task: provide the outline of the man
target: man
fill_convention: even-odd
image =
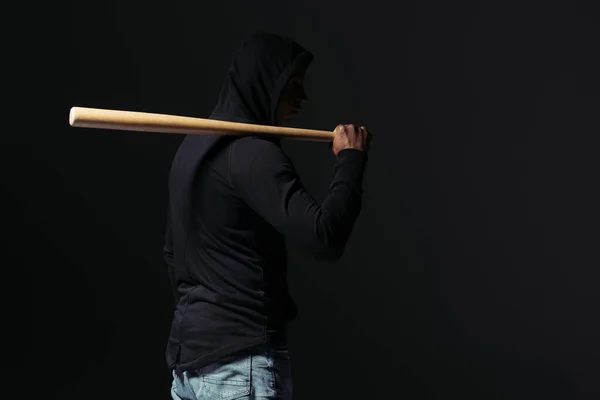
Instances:
[[[292,240],[318,259],[335,260],[341,256],[361,207],[362,183],[370,136],[365,128],[352,125],[338,125],[331,148],[336,157],[335,175],[326,198],[320,206],[305,190],[290,160],[283,151],[278,138],[259,136],[188,135],[183,140],[173,160],[169,180],[169,211],[164,256],[168,264],[176,305],[166,352],[167,363],[173,374],[172,399],[291,399],[292,386],[285,330],[287,322],[296,315],[296,307],[288,292],[285,239]],[[257,33],[245,40],[236,52],[222,88],[218,102],[209,118],[221,120],[267,125],[287,125],[307,100],[303,87],[304,74],[312,60],[312,54],[291,40],[267,33]]]

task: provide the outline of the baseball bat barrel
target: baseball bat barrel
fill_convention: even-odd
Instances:
[[[212,134],[235,135],[274,135],[293,139],[319,141],[333,141],[334,132],[319,130],[251,124],[174,115],[106,109],[79,107],[71,107],[69,115],[69,122],[71,126],[76,127],[95,128],[117,130],[180,134]]]

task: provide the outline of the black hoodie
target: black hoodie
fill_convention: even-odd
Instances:
[[[286,323],[297,314],[296,307],[288,293],[285,238],[292,240],[318,259],[333,260],[340,258],[361,207],[362,177],[367,158],[364,152],[349,149],[340,151],[335,166],[335,175],[326,198],[320,206],[305,190],[290,160],[283,151],[278,139],[259,136],[186,135],[175,155],[169,175],[169,208],[164,256],[167,263],[176,302],[166,353],[167,365],[180,371],[200,368],[237,352],[284,339]],[[290,77],[307,69],[312,60],[313,55],[292,40],[262,32],[249,36],[237,50],[210,119],[268,125],[274,125],[279,96]]]

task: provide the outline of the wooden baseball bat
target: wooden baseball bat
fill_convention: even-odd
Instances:
[[[104,109],[81,107],[72,107],[69,114],[69,122],[72,127],[79,127],[162,133],[179,134],[217,134],[242,135],[246,134],[257,135],[273,135],[302,140],[323,141],[333,141],[334,132],[318,130],[262,125],[215,120],[174,115]]]

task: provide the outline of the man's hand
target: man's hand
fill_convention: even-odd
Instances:
[[[345,125],[338,125],[334,131],[334,138],[332,148],[333,153],[337,156],[339,152],[344,149],[354,149],[366,152],[369,151],[371,140],[371,135],[364,126],[359,127],[352,124],[347,124]]]

